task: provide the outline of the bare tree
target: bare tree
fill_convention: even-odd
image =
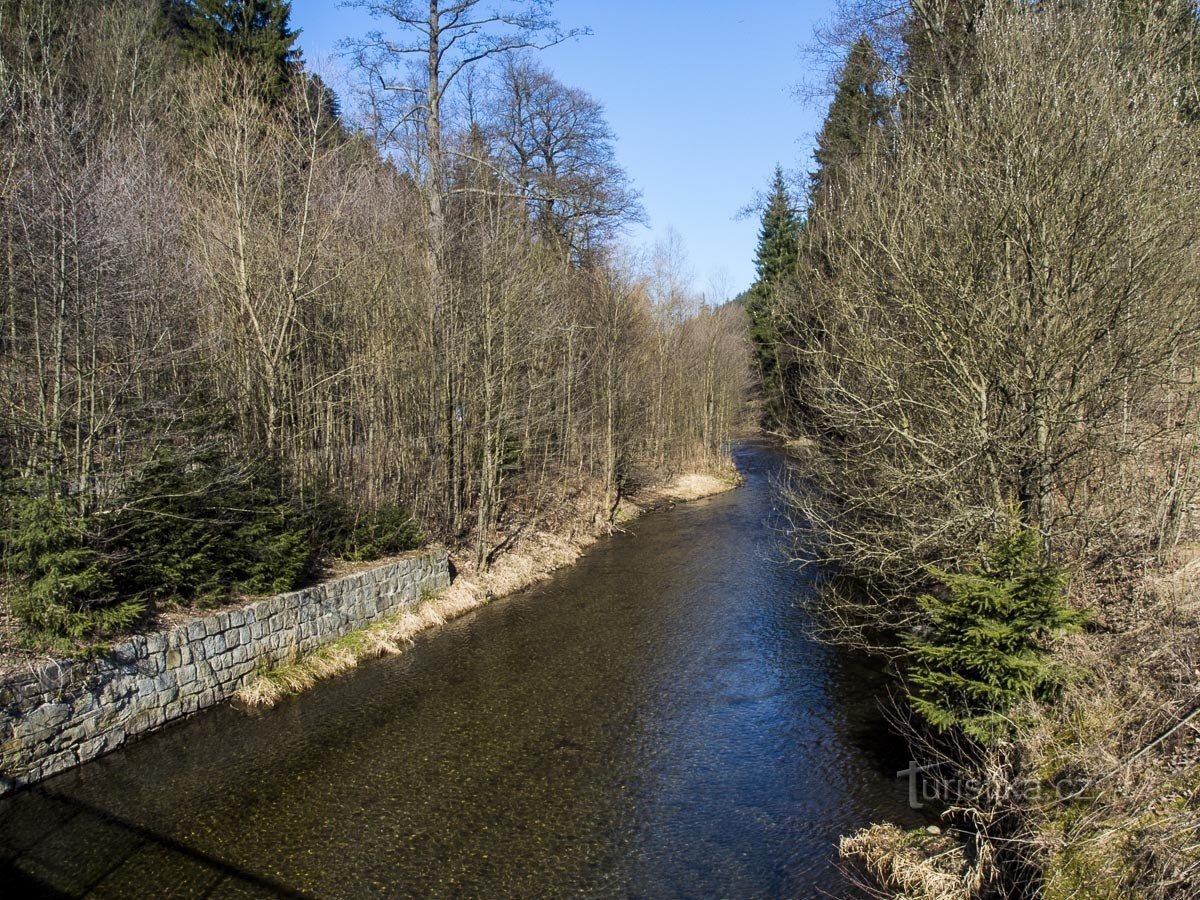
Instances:
[[[550,46],[582,32],[578,30],[563,32],[551,16],[549,0],[506,3],[495,9],[478,0],[430,1],[427,7],[414,2],[379,2],[356,0],[348,5],[361,9],[388,25],[392,32],[376,31],[361,39],[350,40],[346,45],[356,64],[369,78],[376,132],[385,150],[402,138],[413,171],[420,172],[427,209],[427,258],[434,350],[438,354],[449,352],[455,319],[445,277],[446,224],[445,201],[447,186],[445,99],[458,78],[478,63],[519,50]],[[461,387],[453,366],[446,366],[439,404],[449,506],[456,523],[460,521],[464,505],[460,473],[464,446],[458,427]]]
[[[526,57],[513,56],[506,60],[498,78],[498,102],[491,128],[499,145],[502,164],[517,192],[528,202],[535,225],[543,238],[562,243],[578,259],[585,259],[589,250],[609,244],[622,226],[643,218],[638,197],[616,160],[615,137],[605,121],[602,106],[585,92],[563,85],[549,72]]]
[[[855,164],[842,201],[809,227],[808,270],[789,308],[799,334],[817,327],[823,340],[791,347],[809,375],[797,389],[815,409],[829,468],[800,502],[804,517],[824,554],[894,589],[922,578],[925,563],[953,566],[969,556],[1011,503],[1055,545],[1135,526],[1115,487],[1122,460],[1141,460],[1140,471],[1164,472],[1151,458],[1179,438],[1177,415],[1166,411],[1191,380],[1199,331],[1194,250],[1200,237],[1193,213],[1200,187],[1190,162],[1196,134],[1176,117],[1178,77],[1150,34],[1139,49],[1137,75],[1110,49],[1121,43],[1112,14],[1077,15],[1064,10],[1026,11],[997,4],[987,12],[973,48],[972,91],[930,95],[937,112],[903,124],[891,146],[880,145]]]

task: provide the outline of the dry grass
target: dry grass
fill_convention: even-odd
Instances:
[[[673,501],[682,502],[692,501],[715,495],[733,489],[739,482],[735,478],[710,474],[690,473],[676,478],[662,490],[662,495]]]
[[[249,708],[270,706],[287,696],[305,691],[320,681],[337,676],[358,666],[363,660],[397,654],[411,646],[417,635],[445,624],[496,599],[516,593],[548,577],[554,571],[574,563],[591,544],[610,529],[602,523],[591,523],[587,528],[569,528],[569,536],[540,530],[529,531],[485,571],[477,572],[468,557],[454,559],[458,576],[450,587],[436,596],[426,597],[412,609],[352,633],[306,656],[253,674],[239,688],[234,696],[237,703]],[[622,504],[622,518],[632,518],[663,503],[696,500],[732,489],[740,482],[735,476],[692,474],[680,476],[664,488],[638,496],[633,502]]]
[[[687,473],[677,476],[666,484],[643,489],[622,500],[617,511],[616,522],[621,523],[631,520],[651,510],[681,502],[691,502],[724,493],[739,486],[743,479],[735,468],[725,471],[706,473]]]
[[[456,591],[454,587],[441,594],[425,598],[412,609],[362,629],[356,630],[304,657],[255,673],[240,686],[235,695],[235,701],[248,708],[270,706],[287,696],[308,690],[320,681],[334,677],[357,667],[363,660],[398,654],[408,647],[420,633],[439,626],[487,602],[485,597],[464,591]]]
[[[1037,895],[1051,900],[1184,900],[1199,897],[1200,873],[1200,554],[1195,547],[1159,568],[1149,558],[1115,572],[1089,571],[1076,581],[1072,601],[1090,611],[1090,629],[1062,640],[1055,655],[1074,675],[1055,704],[1026,706],[1013,712],[1016,734],[968,770],[955,770],[964,780],[989,785],[982,797],[961,799],[954,808],[963,824],[977,828],[972,843],[981,859],[969,873],[977,883],[986,878],[992,889],[1016,888],[1037,872]],[[976,897],[929,873],[930,848],[891,825],[878,825],[843,840],[841,850],[880,897]],[[944,874],[958,870],[957,864],[936,869]]]
[[[1064,643],[1060,655],[1080,676],[1054,708],[1033,711],[1019,741],[1032,769],[1046,783],[1068,781],[1081,787],[1029,813],[1029,837],[1045,880],[1043,893],[1047,898],[1106,897],[1174,898],[1195,897],[1200,878],[1200,563],[1185,556],[1167,570],[1143,575],[1120,591],[1109,590],[1093,598],[1099,629]]]
[[[842,838],[838,847],[841,858],[858,866],[885,892],[879,895],[901,897],[910,900],[970,900],[977,880],[960,845],[951,838],[916,832],[905,832],[892,824],[881,824],[862,830],[852,836]],[[870,890],[872,885],[862,885]]]

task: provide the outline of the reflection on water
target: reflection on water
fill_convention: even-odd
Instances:
[[[835,867],[836,836],[880,818],[910,824],[902,745],[887,735],[876,708],[880,681],[871,670],[805,636],[806,577],[773,563],[771,473],[783,463],[772,450],[751,443],[737,453],[748,484],[735,492],[646,517],[544,585],[468,615],[399,657],[380,661],[250,718],[226,707],[213,710],[0,803],[0,884],[51,895],[214,897],[395,895],[421,897],[802,897],[846,894]]]

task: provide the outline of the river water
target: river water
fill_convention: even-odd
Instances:
[[[878,709],[883,683],[871,669],[807,637],[805,602],[812,588],[806,576],[777,563],[774,479],[784,460],[771,448],[750,442],[736,451],[747,484],[735,492],[642,517],[629,533],[600,541],[578,564],[529,591],[478,610],[424,639],[403,656],[373,662],[259,715],[219,707],[0,802],[0,896],[197,897],[304,896],[733,898],[847,896],[836,862],[837,836],[880,819],[916,824],[907,804],[903,746],[888,734]]]

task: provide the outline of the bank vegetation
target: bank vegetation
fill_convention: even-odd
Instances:
[[[1094,0],[1029,4],[1010,0],[915,0],[897,7],[867,3],[846,5],[820,44],[840,54],[813,176],[800,185],[779,172],[764,209],[759,282],[749,300],[770,428],[809,440],[811,472],[792,492],[799,564],[824,563],[827,635],[884,656],[902,681],[896,717],[942,801],[961,852],[931,841],[924,887],[914,851],[923,841],[883,826],[845,843],[846,852],[892,896],[1195,897],[1200,878],[1200,584],[1196,579],[1200,414],[1200,21],[1190,0]],[[961,862],[949,883],[945,861]]]
[[[623,497],[645,485],[729,467],[728,440],[740,423],[749,369],[742,310],[693,295],[677,247],[640,257],[629,249],[629,228],[643,216],[599,104],[540,65],[535,49],[569,38],[541,3],[435,3],[415,16],[407,3],[362,3],[379,29],[342,47],[350,85],[340,99],[300,57],[285,2],[15,0],[0,5],[0,454],[4,599],[11,643],[61,650],[107,638],[162,610],[293,588],[334,560],[367,560],[439,540],[480,570],[533,529],[583,505],[595,522],[612,521]]]

